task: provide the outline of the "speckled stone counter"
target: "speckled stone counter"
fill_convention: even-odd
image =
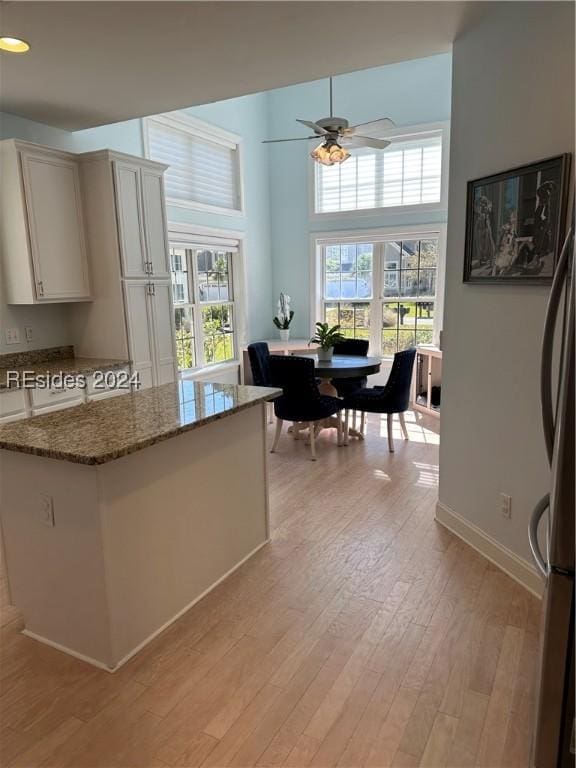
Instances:
[[[228,385],[186,380],[152,388],[19,421],[0,427],[0,448],[13,451],[89,465],[106,463],[187,431],[199,428],[206,424],[273,398],[281,394],[281,390],[249,386]]]
[[[107,670],[116,669],[269,541],[266,401],[280,393],[274,389],[185,381],[110,398],[8,424],[0,428],[0,512],[11,600],[24,617],[24,634]]]
[[[85,358],[70,356],[72,357],[59,358],[16,365],[5,366],[0,359],[0,389],[11,388],[18,388],[22,384],[18,381],[14,381],[13,374],[8,382],[8,371],[15,372],[21,376],[25,373],[32,372],[34,376],[53,376],[60,373],[67,374],[79,374],[88,375],[97,371],[106,371],[118,369],[131,365],[129,360],[105,358]]]

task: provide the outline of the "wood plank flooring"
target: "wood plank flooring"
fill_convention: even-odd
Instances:
[[[0,756],[1,768],[190,768],[198,766],[356,768],[394,766],[526,768],[528,764],[538,643],[539,601],[433,521],[438,475],[438,438],[435,420],[408,414],[409,443],[395,430],[396,454],[387,453],[385,421],[374,415],[368,419],[366,440],[339,449],[329,432],[318,438],[318,462],[312,463],[305,445],[284,435],[276,455],[270,456],[272,542],[113,676],[21,636],[19,614],[5,604],[2,610]]]

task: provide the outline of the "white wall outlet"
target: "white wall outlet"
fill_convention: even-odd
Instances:
[[[18,328],[14,327],[15,328],[6,328],[5,334],[6,344],[11,345],[20,343],[20,333]]]
[[[25,338],[27,342],[32,342],[33,340],[33,327],[31,326],[25,326],[24,328]]]
[[[54,527],[55,523],[53,497],[43,494],[41,496],[40,519],[43,524],[48,527]]]
[[[512,512],[511,505],[512,500],[511,496],[503,493],[500,494],[501,508],[501,513],[503,518],[510,519]]]

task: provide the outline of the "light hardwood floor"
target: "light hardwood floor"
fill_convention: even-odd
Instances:
[[[1,768],[89,768],[227,766],[436,766],[501,768],[528,765],[539,620],[539,601],[433,521],[438,471],[437,422],[408,414],[409,443],[403,442],[396,428],[396,454],[387,452],[385,420],[369,417],[366,442],[338,448],[329,433],[318,437],[318,462],[309,461],[307,447],[283,435],[277,454],[270,457],[273,541],[262,551],[113,676],[21,636],[18,612],[6,607],[2,611],[0,757]]]

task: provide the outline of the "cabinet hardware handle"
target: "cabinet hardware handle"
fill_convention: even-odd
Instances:
[[[37,285],[38,287],[38,292],[40,296],[44,296],[43,281],[38,281]]]
[[[155,284],[153,283],[151,283],[152,293],[152,295],[155,295]]]

